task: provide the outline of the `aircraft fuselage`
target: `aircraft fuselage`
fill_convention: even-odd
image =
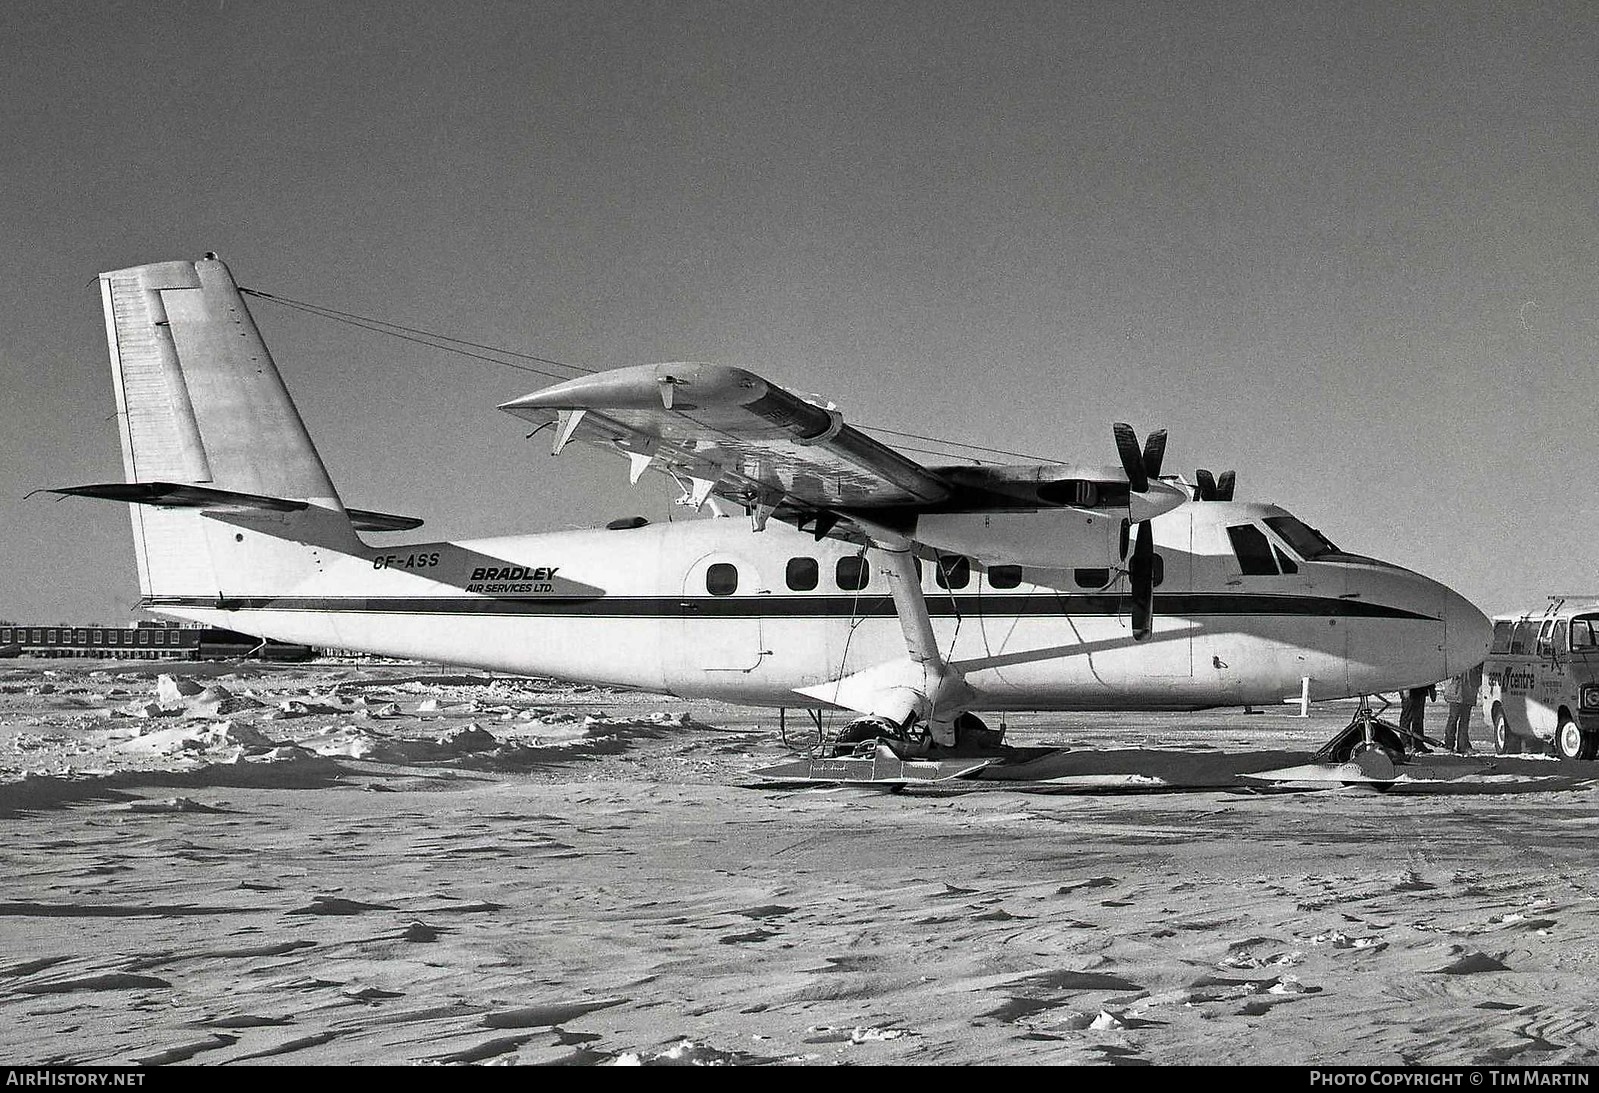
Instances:
[[[905,655],[901,627],[874,551],[831,539],[819,541],[775,520],[758,533],[745,520],[731,518],[368,549],[324,549],[316,571],[287,590],[271,565],[260,566],[260,589],[245,585],[214,595],[149,597],[151,610],[294,642],[764,706],[818,704],[796,692]],[[1114,547],[1060,557],[1058,567],[957,564],[942,582],[932,557],[923,562],[922,585],[940,648],[976,693],[973,709],[1184,709],[1279,702],[1309,676],[1313,699],[1379,692],[1435,681],[1483,659],[1487,622],[1473,606],[1438,582],[1381,562],[1344,555],[1334,562],[1301,558],[1261,521],[1284,510],[1261,504],[1196,501],[1152,522],[1163,575],[1155,594],[1155,631],[1146,641],[1133,641],[1125,580]],[[1277,551],[1275,572],[1245,574],[1226,529],[1254,525]],[[232,523],[206,520],[213,557],[243,539]]]

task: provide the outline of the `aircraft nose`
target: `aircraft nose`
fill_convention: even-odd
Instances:
[[[1446,675],[1453,675],[1475,667],[1486,659],[1492,635],[1492,621],[1471,602],[1452,590],[1445,588],[1443,614],[1445,634],[1444,651]]]

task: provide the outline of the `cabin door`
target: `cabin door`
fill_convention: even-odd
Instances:
[[[749,672],[758,667],[763,657],[761,612],[770,608],[770,591],[762,584],[757,570],[747,559],[725,552],[713,552],[695,561],[686,574],[681,603],[682,640],[677,659],[687,672],[699,669],[708,672]]]

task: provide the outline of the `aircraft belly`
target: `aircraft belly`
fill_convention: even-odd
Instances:
[[[1441,626],[1436,620],[1393,618],[1352,618],[1338,620],[1339,627],[1346,630],[1350,693],[1370,693],[1394,689],[1394,679],[1409,679],[1412,686],[1433,683],[1442,673]]]
[[[471,666],[521,675],[546,676],[597,684],[655,689],[663,688],[661,657],[667,620],[584,616],[476,615],[347,611],[264,611],[184,611],[181,616],[265,637],[329,648],[341,648],[389,656]],[[593,656],[595,649],[605,649],[604,657]]]
[[[1229,704],[1276,704],[1299,692],[1302,678],[1311,677],[1311,694],[1314,699],[1341,697],[1349,693],[1345,652],[1346,630],[1341,621],[1320,617],[1258,615],[1247,617],[1219,617],[1206,620],[1195,653],[1196,675],[1208,681],[1209,686],[1227,696]]]
[[[1143,642],[1134,641],[1129,617],[1112,615],[1059,615],[986,619],[984,630],[989,639],[985,654],[961,663],[970,676],[976,670],[993,679],[1000,689],[1028,695],[1056,694],[1112,696],[1143,691],[1165,693],[1184,689],[1193,678],[1192,625],[1188,619],[1156,617],[1154,633]]]
[[[708,617],[698,616],[688,607],[681,623],[681,641],[673,644],[680,654],[679,674],[690,677],[700,674],[719,673],[751,673],[761,668],[765,646],[763,639],[763,620],[758,617],[714,616]]]

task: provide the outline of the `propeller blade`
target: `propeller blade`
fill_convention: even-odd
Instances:
[[[1197,469],[1196,474],[1197,499],[1201,501],[1212,501],[1217,500],[1217,485],[1214,477],[1208,469]]]
[[[1158,478],[1160,473],[1167,440],[1167,433],[1165,429],[1160,429],[1150,433],[1145,442],[1143,450],[1142,461],[1146,474],[1150,478]]]
[[[1233,501],[1236,478],[1236,471],[1229,470],[1221,473],[1216,483],[1217,495],[1217,500],[1224,501]]]
[[[1135,432],[1128,423],[1113,423],[1113,433],[1120,461],[1128,479],[1130,491],[1142,493],[1148,489],[1148,475]]]
[[[1153,611],[1153,572],[1154,544],[1150,525],[1147,521],[1140,524],[1128,572],[1131,591],[1131,614],[1135,642],[1144,640],[1152,634]]]

